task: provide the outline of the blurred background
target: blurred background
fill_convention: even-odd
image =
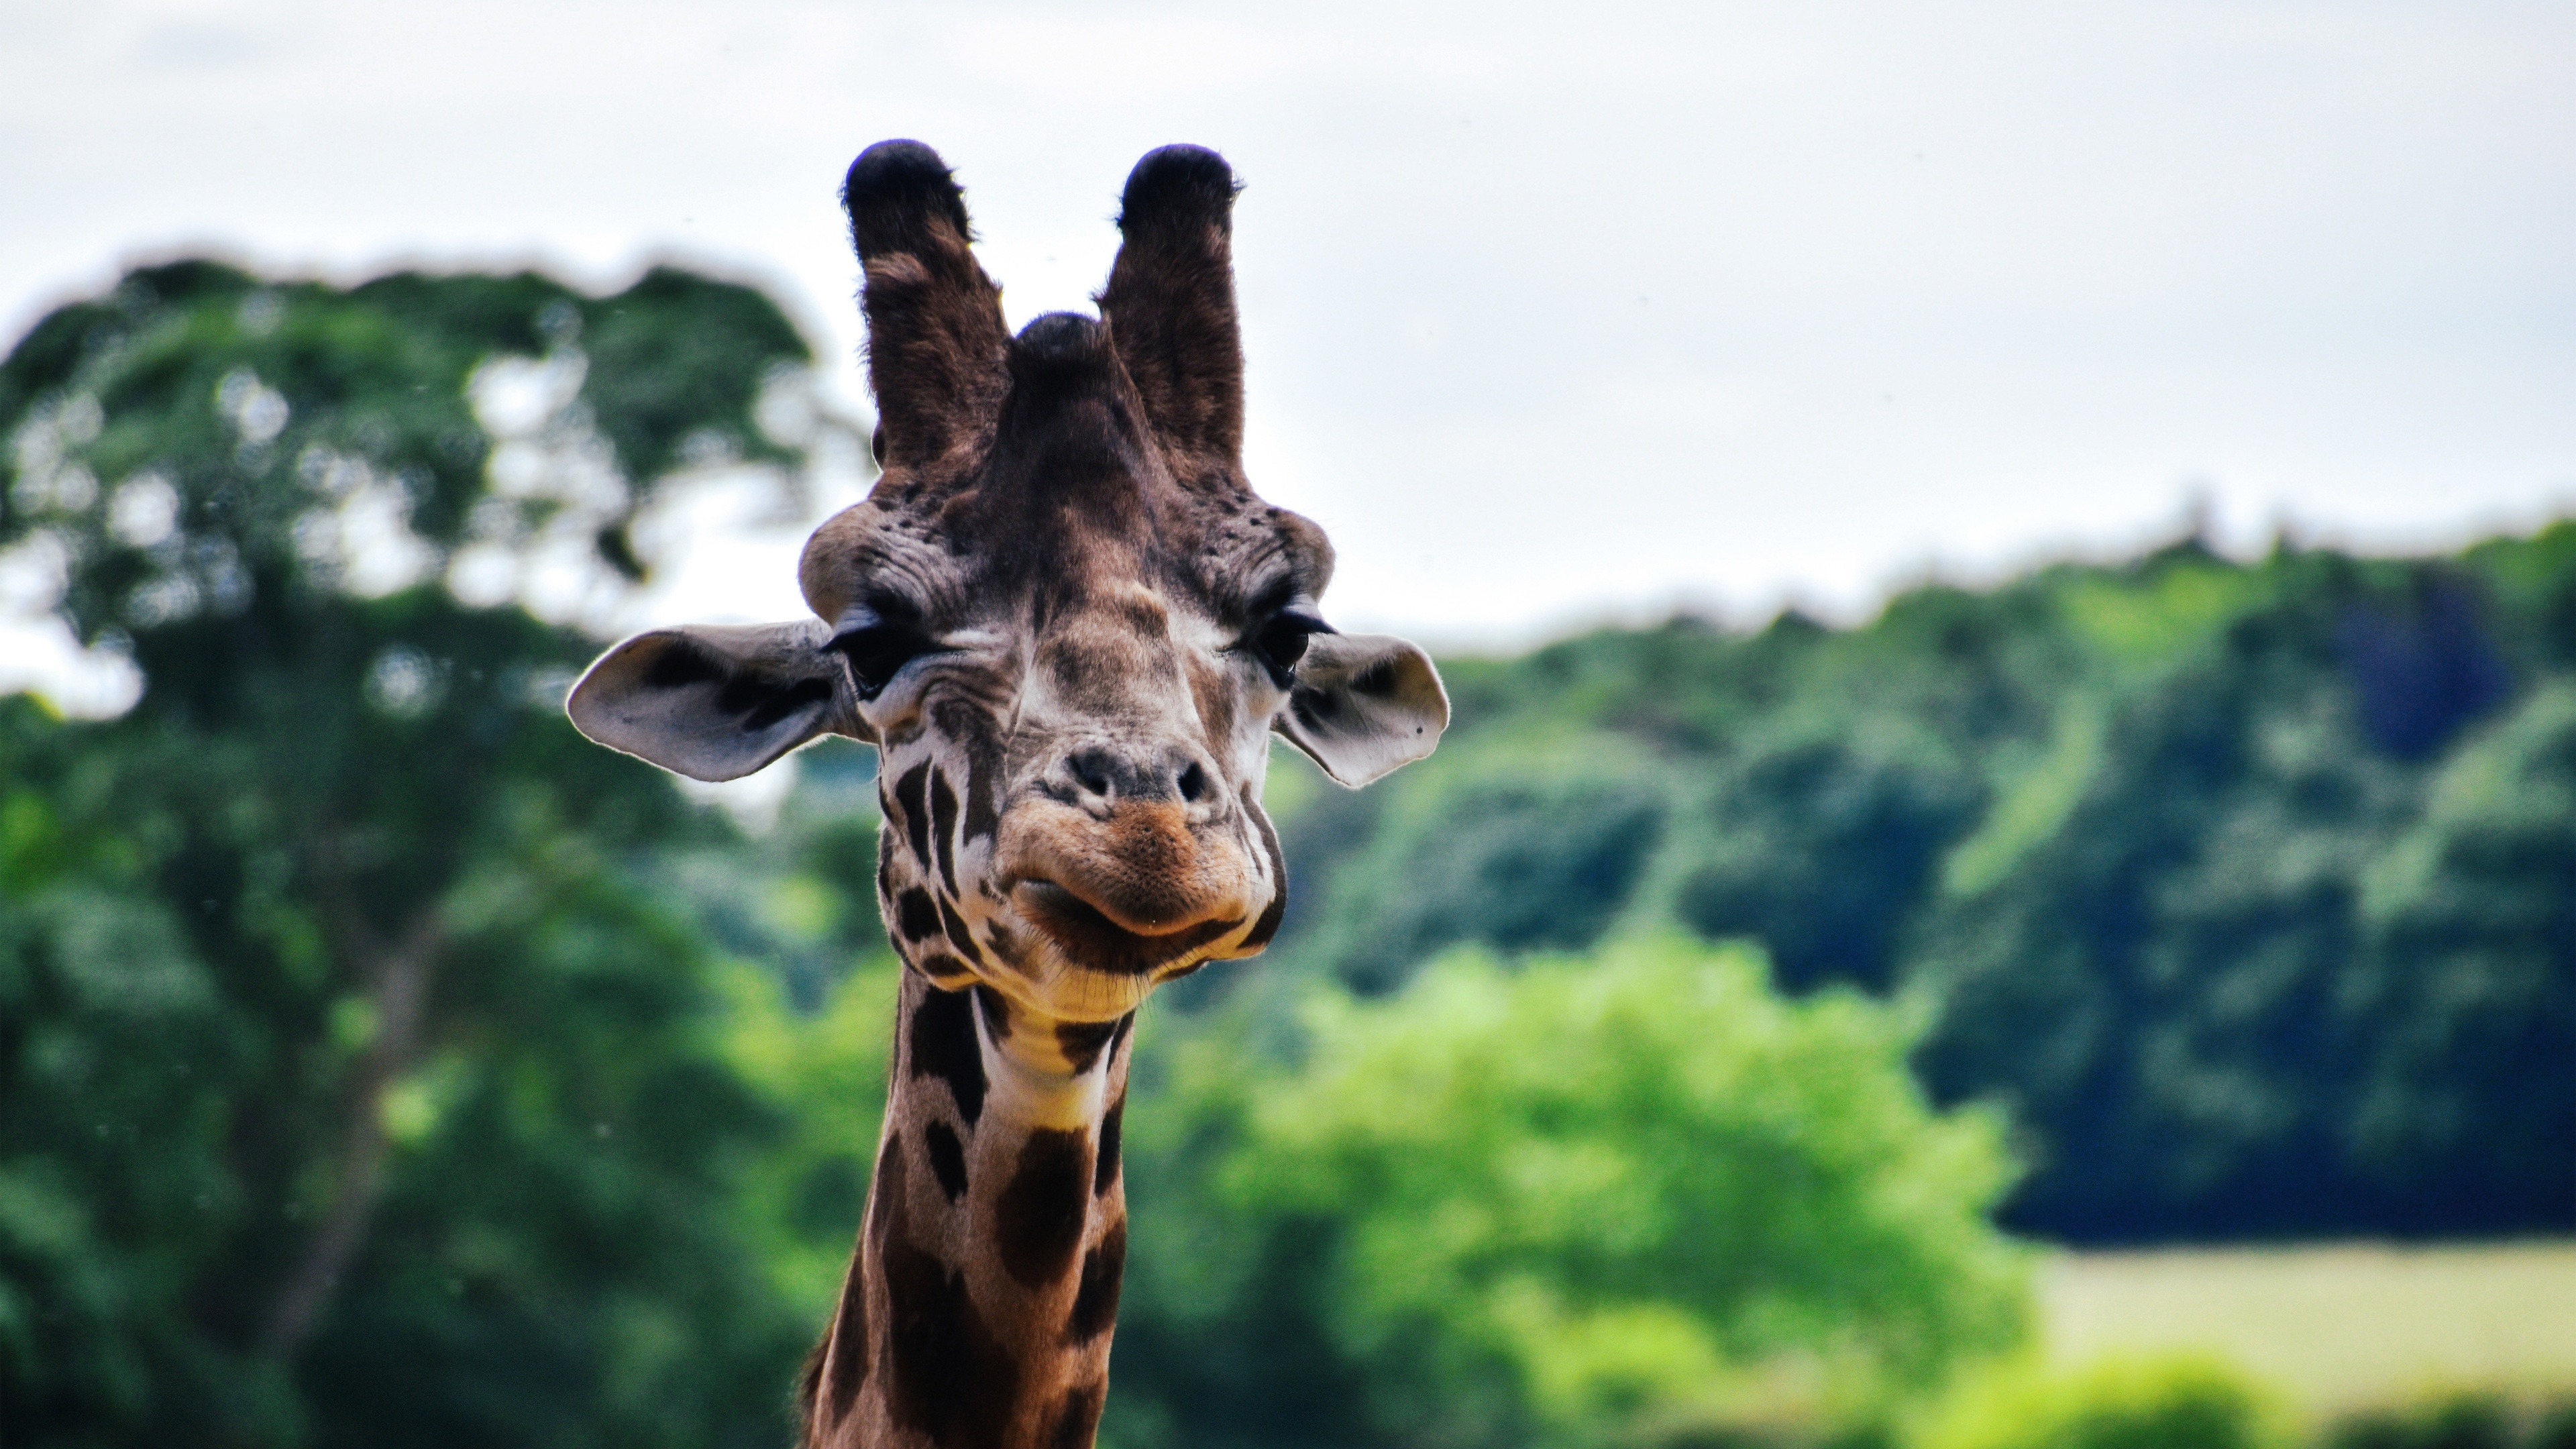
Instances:
[[[1433,645],[1457,706],[1439,755],[1359,794],[1281,752],[1269,785],[1296,889],[1271,953],[1170,988],[1148,1008],[1127,1131],[1134,1239],[1105,1445],[2563,1449],[2576,1439],[2576,283],[2576,12],[2534,5],[1300,7],[458,4],[433,9],[282,3],[0,8],[0,1444],[773,1445],[856,1232],[882,1099],[894,971],[874,910],[872,757],[825,743],[739,787],[689,789],[571,733],[561,693],[602,641],[645,623],[790,618],[802,534],[871,481],[837,179],[866,142],[918,135],[959,169],[1013,321],[1088,304],[1125,166],[1156,143],[1199,140],[1235,162],[1255,485],[1329,528],[1344,560],[1327,612]]]

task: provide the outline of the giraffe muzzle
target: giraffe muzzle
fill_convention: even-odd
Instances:
[[[1242,930],[1246,922],[1239,917],[1208,920],[1170,932],[1152,934],[1130,931],[1120,926],[1076,894],[1051,882],[1034,880],[1021,882],[1012,893],[1019,914],[1046,935],[1064,958],[1085,968],[1116,975],[1150,976],[1198,957],[1209,947]]]
[[[1265,880],[1222,820],[1192,820],[1187,807],[1167,801],[1122,801],[1103,815],[1041,797],[1024,801],[1004,817],[1000,852],[1005,892],[1016,912],[1043,933],[1075,964],[1122,974],[1156,969],[1191,956],[1245,928],[1269,901]]]

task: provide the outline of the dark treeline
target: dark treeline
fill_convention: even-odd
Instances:
[[[1683,621],[1447,666],[1458,722],[1437,756],[1364,794],[1338,792],[1283,750],[1271,786],[1296,881],[1289,927],[1265,961],[1207,972],[1151,1014],[1130,1125],[1138,1246],[1110,1422],[1121,1444],[1689,1443],[1629,1432],[1641,1404],[1678,1413],[1829,1329],[1874,1347],[1870,1381],[1917,1387],[2020,1331],[2013,1253],[1984,1220],[2080,1242],[2576,1228],[2576,524],[2438,559],[2387,561],[2290,548],[2245,565],[2185,542],[2123,567],[2061,566],[1987,592],[1921,587],[1851,631],[1790,616],[1745,635]],[[0,1438],[12,1444],[775,1444],[794,1362],[827,1312],[857,1222],[880,1109],[890,980],[870,891],[876,818],[865,750],[817,746],[781,823],[757,836],[569,730],[560,691],[599,642],[575,628],[650,572],[648,513],[670,488],[719,473],[799,508],[820,456],[863,435],[812,406],[806,343],[757,292],[670,269],[598,298],[537,276],[391,276],[346,290],[185,261],[44,317],[0,367],[0,559],[81,641],[131,665],[142,692],[116,719],[66,721],[26,696],[0,699]],[[1617,1246],[1589,1238],[1608,1160],[1663,1183],[1670,1224]],[[1439,1121],[1391,1124],[1371,1106],[1425,1052],[1455,1068]],[[1766,1140],[1760,1092],[1692,1096],[1728,1072],[1772,1083],[1794,1130]],[[1829,1313],[1785,1313],[1761,1279],[1794,1264]],[[1969,1102],[2001,1103],[2027,1174],[2010,1168]],[[1453,1229],[1530,1191],[1493,1246]],[[1845,1230],[1893,1172],[1907,1213]]]
[[[1833,631],[1792,613],[1749,635],[1693,623],[1588,634],[1515,659],[1448,662],[1458,722],[1435,759],[1367,794],[1298,796],[1286,836],[1302,889],[1273,961],[1382,992],[1451,942],[1562,949],[1657,921],[1765,944],[1788,991],[1842,984],[1918,1002],[1931,1021],[1915,1063],[1940,1099],[1998,1099],[2011,1109],[2033,1170],[2006,1212],[2011,1226],[2082,1244],[2357,1234],[2484,1234],[2576,1228],[2576,524],[2443,557],[2389,561],[2286,546],[2249,565],[2186,540],[2122,566],[2058,565],[1986,592],[1932,585],[1902,593],[1867,627]]]

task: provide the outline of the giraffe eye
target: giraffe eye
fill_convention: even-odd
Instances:
[[[859,604],[845,613],[828,647],[842,655],[849,665],[859,696],[872,700],[909,661],[937,648],[913,623],[882,617],[875,610]]]
[[[1334,632],[1321,618],[1291,608],[1274,615],[1249,641],[1251,649],[1278,688],[1287,689],[1293,680],[1295,667],[1304,656],[1311,635]]]

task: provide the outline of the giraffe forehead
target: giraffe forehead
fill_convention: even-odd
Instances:
[[[1225,612],[1247,588],[1258,588],[1288,563],[1289,544],[1264,516],[1272,512],[1245,490],[1235,499],[1194,494],[1158,475],[1137,480],[1131,494],[1106,501],[1081,493],[1033,499],[1031,506],[999,518],[974,556],[987,583],[1120,613],[1142,630],[1168,629],[1176,614]]]
[[[1105,581],[1051,613],[1054,617],[1037,625],[1042,652],[1060,643],[1075,646],[1088,639],[1098,646],[1132,649],[1156,658],[1180,650],[1208,647],[1219,640],[1222,630],[1218,615],[1223,611],[1212,590],[1191,582],[1180,585],[1119,576]]]
[[[1122,601],[1140,587],[1164,610],[1236,617],[1270,597],[1283,577],[1292,577],[1291,590],[1317,596],[1331,569],[1330,546],[1312,523],[1262,502],[1234,464],[1184,447],[1176,451],[1141,415],[1120,373],[1096,369],[1022,393],[1017,384],[996,428],[983,442],[933,463],[891,466],[866,501],[823,526],[809,544],[804,575],[809,602],[828,620],[874,585],[912,585],[917,609],[956,623],[975,613],[990,618],[1032,598],[1041,629],[1073,598]]]
[[[1092,509],[1075,499],[1042,500],[1039,507],[964,509],[873,498],[828,521],[809,542],[800,576],[816,615],[832,621],[854,603],[894,597],[941,628],[1010,628],[1023,619],[1040,637],[1076,622],[1110,620],[1146,638],[1194,636],[1207,621],[1237,620],[1266,598],[1293,590],[1314,593],[1331,565],[1314,526],[1258,502],[1231,504],[1173,490],[1152,509]]]

